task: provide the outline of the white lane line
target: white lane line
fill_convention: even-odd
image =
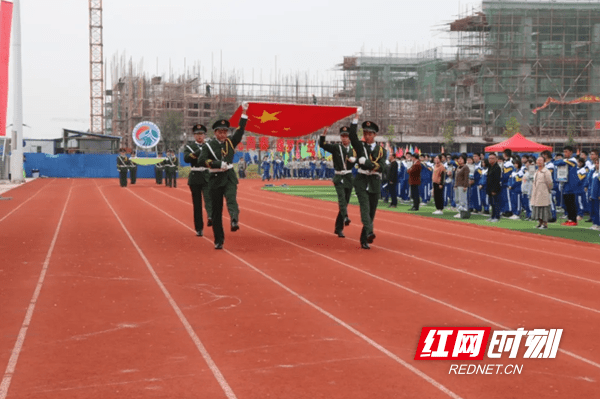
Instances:
[[[97,186],[98,190],[108,206],[111,210],[124,231],[146,265],[150,273],[170,304],[202,356],[221,387],[228,399],[235,399],[236,396],[212,358],[183,313],[158,276],[147,258],[130,233],[104,194],[99,186]],[[128,191],[134,194],[131,190]]]
[[[511,248],[516,248],[539,253],[545,256],[552,255],[565,258],[572,261],[572,256],[559,252],[554,252],[547,250],[540,250],[533,247],[526,247],[515,245],[511,243],[505,243],[487,240],[475,237],[470,237],[470,239],[491,244],[507,246]],[[429,233],[436,233],[429,228],[418,226],[414,224],[409,224],[391,220],[384,220],[384,222],[426,231]],[[312,198],[296,196],[291,194],[279,193],[268,191],[270,193],[280,194],[294,197],[299,200],[304,199],[323,202],[333,206],[336,204],[331,201],[325,201]],[[539,235],[524,235],[520,237],[530,240],[543,239],[547,236]],[[456,226],[468,228],[472,230],[477,229],[478,226],[466,223],[462,223]],[[567,242],[560,241],[559,245],[574,247],[581,249],[580,245],[574,244]],[[446,235],[464,238],[464,235],[444,231],[442,235]],[[254,196],[264,200],[264,197],[253,193],[244,192],[243,195]],[[289,204],[289,201],[273,197],[268,199]],[[593,263],[600,265],[600,261],[592,259],[585,259],[586,262]],[[508,235],[502,228],[498,228],[497,234]],[[311,207],[311,205],[302,203],[300,200],[295,203],[302,206]],[[420,216],[394,212],[388,212],[391,214],[415,216]],[[545,240],[544,243],[551,246],[556,242]],[[441,219],[430,218],[426,219],[433,219],[432,222]],[[444,219],[441,221],[452,222]],[[589,250],[596,250],[590,247]],[[357,204],[352,206],[358,207]],[[514,238],[514,236],[509,237]]]
[[[427,263],[442,268],[463,274],[492,283],[504,286],[557,302],[575,307],[595,313],[600,314],[600,310],[588,307],[572,302],[564,300],[540,293],[507,283],[492,279],[446,265],[440,262],[433,261],[403,252],[377,245],[377,248],[419,261]],[[326,233],[326,230],[321,229],[275,216],[271,214],[265,214],[265,216],[277,219],[311,229],[322,233]],[[251,212],[263,214],[264,213],[251,209],[243,208]],[[359,240],[353,239],[349,240],[359,242]],[[247,200],[248,201],[257,203],[255,201]]]
[[[333,262],[361,273],[409,292],[427,299],[456,311],[493,325],[504,330],[512,330],[512,329],[499,323],[495,322],[473,313],[414,290],[392,281],[342,262],[336,259],[284,239],[244,224],[245,227],[286,243],[306,251],[325,258]],[[600,364],[563,349],[559,349],[560,352],[600,369]],[[191,206],[192,205],[176,197],[163,193],[163,195],[178,200]],[[302,226],[313,229],[311,226],[302,225]],[[290,222],[290,220],[285,220],[285,222]],[[277,218],[283,220],[285,219]]]
[[[377,230],[385,232],[388,234],[407,239],[422,242],[428,245],[434,245],[461,251],[481,256],[493,258],[504,262],[513,263],[522,266],[557,274],[568,277],[596,284],[600,284],[600,281],[549,269],[510,259],[500,257],[483,252],[475,251],[460,247],[440,243],[434,240],[425,240],[392,232],[388,230],[378,228]],[[317,215],[293,209],[280,207],[270,204],[269,207],[283,210],[287,212],[295,212],[304,215],[314,217]],[[244,200],[258,204],[259,202],[245,198]],[[349,227],[355,227],[360,229],[359,225],[353,225]],[[470,236],[468,240],[472,240]]]
[[[52,180],[52,181],[48,183],[41,188],[34,194],[6,215],[1,219],[0,218],[0,222],[4,221],[7,218],[12,214],[36,196],[49,185],[51,185],[49,184],[55,180]]]
[[[282,283],[270,276],[243,259],[228,250],[224,249],[223,251],[236,259],[278,286],[311,307],[348,330],[366,342],[370,345],[426,381],[450,397],[456,399],[461,399],[461,397],[451,391],[446,387],[400,358],[376,342],[343,321],[289,288]],[[190,231],[195,232],[192,228],[164,211],[135,193],[131,191],[129,192],[141,200],[148,204],[183,226]],[[165,193],[166,196],[178,199],[169,195]],[[206,237],[202,237],[205,239],[211,241]]]
[[[24,343],[28,329],[30,325],[34,310],[44,282],[51,256],[53,252],[64,217],[71,194],[73,181],[72,183],[59,220],[39,277],[39,278],[24,319],[10,357],[9,361],[0,386],[0,399],[5,399],[8,393],[12,378],[14,374],[18,359]]]

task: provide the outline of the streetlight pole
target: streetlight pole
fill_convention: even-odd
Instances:
[[[13,0],[13,36],[12,41],[13,73],[14,79],[13,83],[14,91],[14,108],[13,125],[11,145],[11,157],[10,161],[11,171],[11,181],[15,183],[24,183],[23,172],[23,149],[22,145],[23,139],[23,113],[21,63],[21,35],[20,12],[20,0]]]

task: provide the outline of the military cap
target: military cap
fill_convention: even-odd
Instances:
[[[192,131],[194,134],[199,133],[205,133],[207,132],[207,128],[203,125],[201,124],[197,124],[193,126]]]
[[[214,123],[212,127],[213,130],[225,129],[229,129],[230,125],[229,121],[224,119],[223,120],[219,120]]]
[[[377,133],[379,129],[377,125],[374,122],[366,121],[362,123],[362,125],[363,131]]]
[[[340,135],[349,135],[349,128],[345,126],[344,126],[340,128]]]

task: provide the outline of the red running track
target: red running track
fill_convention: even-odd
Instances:
[[[190,194],[184,181],[176,190],[154,185],[150,180],[139,180],[137,185],[121,189],[116,180],[36,180],[10,192],[13,200],[0,202],[0,244],[3,256],[0,272],[0,368],[3,372],[0,398],[168,397],[173,398],[539,398],[596,397],[600,389],[600,349],[595,337],[600,324],[599,285],[600,250],[596,246],[378,210],[375,226],[377,237],[370,252],[358,249],[359,219],[357,206],[350,206],[351,225],[346,228],[346,240],[332,234],[336,204],[261,191],[259,181],[242,181],[238,191],[241,231],[226,234],[225,251],[213,250],[211,229],[205,229],[205,238],[195,237],[192,227]],[[448,375],[451,361],[413,361],[422,326],[489,326],[495,329],[564,328],[557,359],[521,359],[485,359],[482,364],[523,364],[522,375]]]

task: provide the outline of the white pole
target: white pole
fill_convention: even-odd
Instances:
[[[23,149],[22,145],[23,139],[23,118],[22,87],[21,64],[21,35],[20,12],[20,0],[13,0],[13,21],[12,48],[13,70],[14,105],[13,127],[11,149],[11,182],[20,183],[24,182],[23,173]]]

